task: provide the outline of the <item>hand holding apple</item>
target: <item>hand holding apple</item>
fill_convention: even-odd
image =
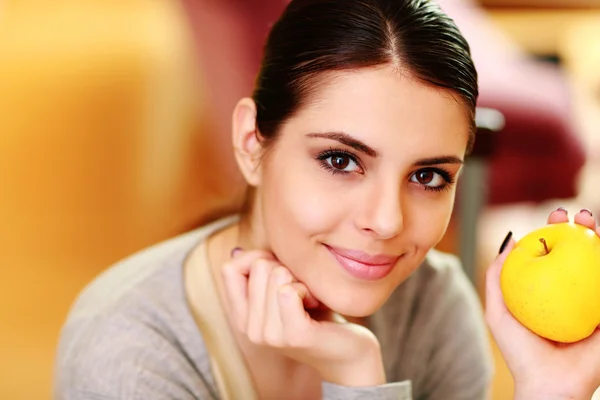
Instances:
[[[596,252],[596,237],[576,227],[568,226],[568,217],[566,211],[560,209],[550,214],[548,224],[560,224],[565,227],[540,231],[545,237],[529,236],[528,241],[521,241],[515,256],[509,256],[515,248],[515,242],[511,239],[505,249],[488,269],[486,280],[486,320],[501,352],[515,381],[515,399],[526,400],[590,399],[593,393],[600,384],[600,330],[595,328],[591,334],[586,331],[589,324],[593,325],[600,305],[600,291],[596,301],[583,312],[585,323],[565,328],[569,305],[563,304],[570,298],[568,294],[556,294],[559,300],[534,301],[531,308],[546,306],[546,313],[552,312],[563,316],[555,318],[554,323],[562,326],[560,339],[570,341],[577,336],[589,336],[573,343],[564,343],[544,338],[524,326],[525,323],[541,334],[550,336],[551,325],[530,310],[528,315],[524,310],[531,305],[524,296],[515,293],[532,288],[536,296],[545,293],[544,286],[565,279],[572,279],[577,275],[564,268],[579,268],[581,273],[587,274],[590,281],[594,280],[594,266],[600,269],[600,261]],[[522,270],[523,281],[540,279],[539,265],[546,262],[552,271],[549,280],[542,283],[533,281],[528,283],[518,282],[522,287],[509,293],[507,281],[519,275],[518,267]],[[590,230],[596,230],[595,220],[588,211],[583,210],[575,216],[575,223]],[[587,281],[580,294],[570,291],[579,301],[590,298],[595,284]],[[570,233],[560,241],[561,234],[572,230],[579,232],[576,236],[586,238],[583,244],[577,242],[567,243],[574,238]],[[520,323],[506,305],[508,304],[515,309],[523,309],[515,312],[524,323]],[[505,280],[507,299],[505,304],[500,280]],[[557,243],[565,240],[567,252],[563,252]],[[547,256],[544,244],[538,239],[544,239],[551,257]],[[539,258],[530,252],[534,245],[537,253]],[[583,263],[583,269],[575,264]],[[562,303],[567,309],[563,313]],[[506,257],[511,257],[510,265]],[[577,250],[569,251],[570,247]]]
[[[505,303],[512,315],[526,327],[546,339],[566,343],[577,342],[591,335],[600,324],[600,237],[591,229],[579,224],[564,222],[545,226],[530,233],[518,241],[506,259],[501,274],[501,287]]]

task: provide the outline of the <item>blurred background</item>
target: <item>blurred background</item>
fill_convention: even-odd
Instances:
[[[285,5],[285,0],[53,0],[0,0],[0,399],[50,399],[54,353],[59,331],[72,301],[85,284],[112,263],[140,249],[238,208],[243,188],[229,148],[230,114],[237,99],[250,93],[267,31]],[[480,135],[468,177],[458,195],[460,201],[447,234],[438,247],[469,259],[469,274],[482,294],[482,273],[509,229],[518,237],[544,224],[549,211],[563,205],[573,214],[585,206],[600,215],[600,197],[593,193],[600,184],[600,6],[596,0],[439,0],[443,8],[452,16],[470,42],[480,76]],[[493,399],[512,399],[512,380],[497,351]]]

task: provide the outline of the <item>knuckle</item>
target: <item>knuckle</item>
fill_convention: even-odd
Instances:
[[[280,281],[291,281],[292,277],[290,271],[286,268],[282,266],[278,266],[273,268],[272,272],[272,276],[275,280]]]
[[[246,333],[246,335],[249,341],[254,344],[259,345],[265,344],[264,343],[262,332],[261,332],[256,329],[248,329]]]
[[[225,263],[221,269],[221,275],[225,278],[226,278],[232,275],[235,271],[235,264],[232,262],[229,261]]]
[[[307,348],[309,344],[309,343],[307,335],[304,335],[298,332],[294,332],[296,333],[290,335],[286,337],[285,342],[285,343],[288,347],[300,349]]]
[[[283,342],[281,336],[281,335],[276,332],[271,330],[267,330],[264,335],[264,342],[268,345],[272,347],[276,347],[279,348],[283,346]]]
[[[263,259],[272,260],[274,257],[272,253],[264,250],[256,250],[256,254],[258,257]]]
[[[235,322],[234,326],[239,333],[245,333],[246,328],[246,324],[244,320],[242,318],[238,318]]]
[[[271,265],[269,261],[263,258],[258,258],[260,259],[257,259],[253,262],[251,267],[253,272],[266,272],[270,270],[271,269]]]

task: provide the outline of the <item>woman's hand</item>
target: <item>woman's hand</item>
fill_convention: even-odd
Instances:
[[[286,356],[316,369],[325,381],[346,386],[373,386],[386,383],[385,375],[379,343],[373,333],[360,325],[349,323],[340,316],[324,309],[310,293],[305,285],[296,281],[289,270],[280,264],[272,254],[262,251],[246,251],[236,250],[230,261],[223,267],[222,274],[232,313],[232,319],[236,328],[241,332],[254,344],[276,348]]]
[[[492,264],[487,272],[486,283],[486,319],[499,348],[503,355],[515,381],[515,399],[524,400],[560,400],[565,399],[580,400],[589,400],[600,383],[600,330],[596,330],[591,336],[579,342],[568,344],[557,343],[545,339],[528,330],[515,319],[505,305],[500,286],[500,274],[504,260],[515,244],[512,238],[507,247]],[[575,223],[583,225],[600,233],[596,228],[596,222],[589,211],[583,210],[575,216]],[[568,222],[567,212],[562,209],[558,209],[549,215],[548,223]]]

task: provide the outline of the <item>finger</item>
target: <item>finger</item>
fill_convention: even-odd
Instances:
[[[319,307],[320,303],[312,294],[304,284],[299,282],[290,283],[296,291],[300,296],[303,301],[304,308],[313,309]]]
[[[238,272],[243,274],[248,275],[253,262],[258,259],[277,260],[273,253],[263,250],[254,250],[244,251],[239,248],[233,249],[231,255],[232,255],[231,262],[235,265]]]
[[[272,260],[258,259],[252,264],[248,282],[248,322],[246,332],[249,339],[254,343],[259,344],[263,344],[263,335],[267,294],[269,280],[273,269],[279,265]]]
[[[265,315],[264,336],[265,342],[270,345],[275,347],[283,345],[282,340],[283,335],[281,318],[280,314],[278,297],[279,295],[279,290],[283,285],[292,283],[293,277],[289,270],[281,265],[272,269],[268,285]]]
[[[313,322],[303,306],[302,294],[297,291],[298,286],[288,284],[283,286],[279,290],[279,307],[283,330],[284,340],[287,345],[291,347],[304,347],[312,343],[312,334]]]
[[[548,220],[548,224],[552,224],[559,223],[569,222],[567,210],[562,207],[560,207],[554,211],[549,215]]]
[[[510,239],[505,249],[492,263],[486,273],[486,298],[485,300],[486,316],[490,325],[494,324],[507,310],[504,301],[500,284],[500,278],[503,265],[508,255],[512,250],[516,242],[512,239]]]
[[[241,331],[245,331],[247,326],[248,300],[248,275],[250,267],[255,260],[259,258],[269,258],[273,256],[267,252],[261,251],[249,251],[239,253],[222,267],[221,272],[222,277],[227,299],[227,303],[232,313],[234,323],[237,329]]]
[[[590,229],[595,231],[596,229],[596,222],[591,212],[587,209],[582,209],[574,218],[574,222],[578,224],[582,225]]]

